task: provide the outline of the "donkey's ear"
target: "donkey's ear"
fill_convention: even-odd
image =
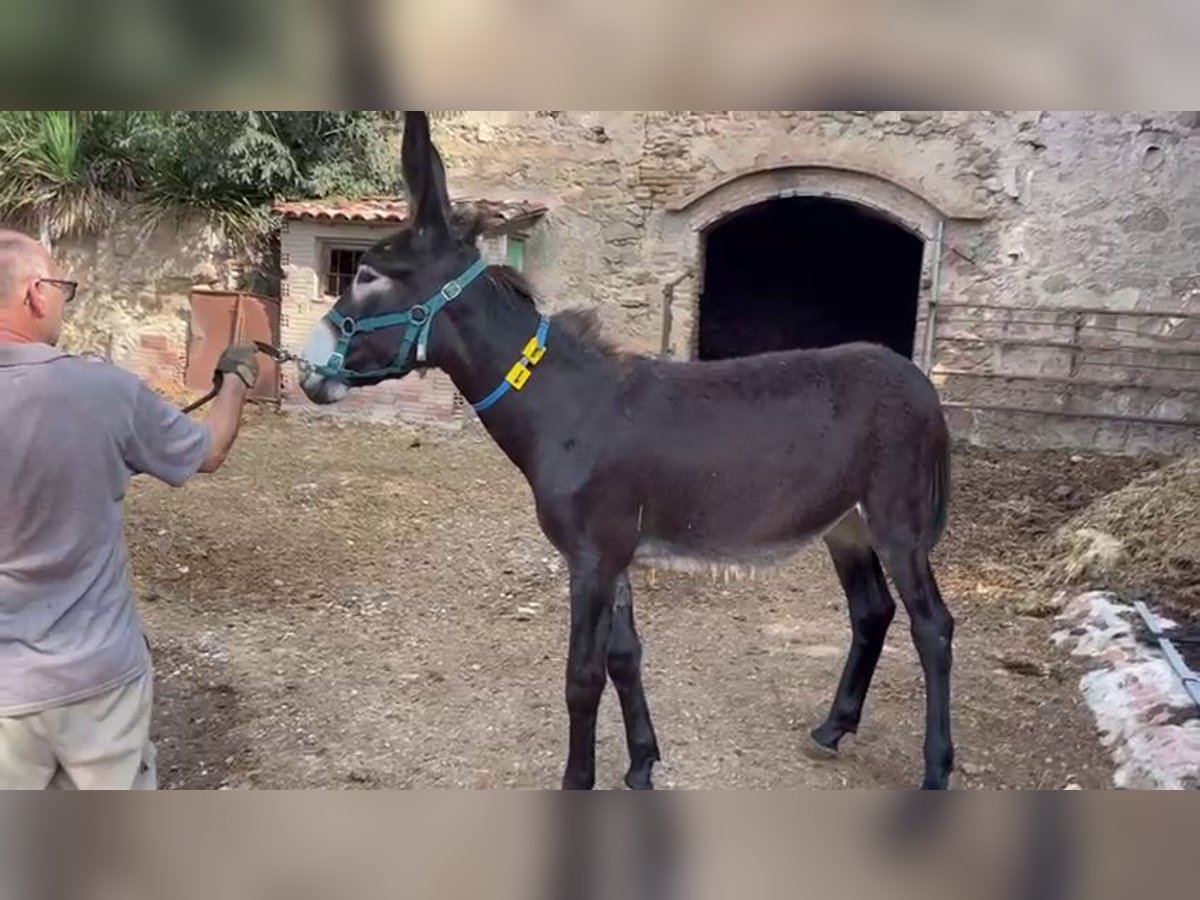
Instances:
[[[402,146],[402,172],[410,200],[412,222],[419,229],[426,229],[441,233],[448,233],[450,220],[450,203],[442,160],[432,141],[428,116],[423,112],[406,112]]]

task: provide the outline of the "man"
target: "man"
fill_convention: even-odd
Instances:
[[[235,439],[245,398],[258,375],[253,346],[232,347],[219,360],[217,376],[222,383],[206,424],[189,419],[133,375],[107,363],[57,351],[65,308],[77,291],[42,245],[18,232],[0,231],[0,789],[57,787],[87,789],[153,789],[157,786],[154,748],[149,739],[152,691],[150,658],[133,597],[120,508],[130,475],[144,472],[177,488],[197,472],[216,472]]]

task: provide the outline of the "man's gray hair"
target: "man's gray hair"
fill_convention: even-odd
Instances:
[[[42,255],[45,251],[41,244],[34,239],[19,232],[0,229],[0,305],[17,298],[13,297],[22,279],[30,274],[43,271],[44,264]]]

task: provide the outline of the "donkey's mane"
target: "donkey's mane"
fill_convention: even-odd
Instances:
[[[594,309],[574,308],[557,313],[551,317],[555,326],[573,337],[581,350],[609,359],[628,361],[631,354],[619,348],[605,336],[597,313]],[[530,281],[521,273],[508,265],[491,265],[487,271],[491,281],[505,301],[514,304],[517,308],[538,310],[538,295]],[[455,209],[452,218],[452,230],[463,240],[473,243],[480,235],[494,230],[498,223],[478,209]]]
[[[586,308],[573,308],[554,314],[551,318],[556,329],[560,329],[570,335],[581,349],[609,359],[620,360],[630,355],[604,336],[597,310]],[[524,275],[511,267],[494,265],[488,268],[488,275],[505,301],[537,311],[538,298],[532,285]]]

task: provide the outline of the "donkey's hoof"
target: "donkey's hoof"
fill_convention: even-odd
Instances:
[[[627,787],[631,790],[654,790],[651,767],[646,767],[645,769],[631,770],[626,774],[624,781]]]
[[[838,754],[840,739],[851,730],[828,720],[810,731],[810,737],[815,744],[818,752],[829,755],[834,755]]]
[[[657,746],[653,746],[642,755],[634,753],[636,762],[632,763],[625,777],[624,781],[627,787],[632,790],[653,790],[653,768],[656,762],[662,761]]]

